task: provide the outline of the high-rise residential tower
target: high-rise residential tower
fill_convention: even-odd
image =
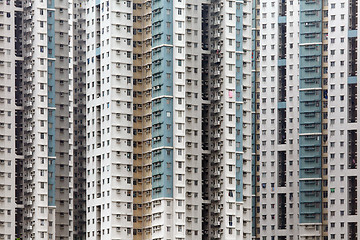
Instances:
[[[14,107],[4,107],[3,139],[14,145],[5,144],[2,176],[8,178],[1,183],[4,191],[1,212],[14,218],[4,218],[4,237],[32,239],[90,239],[113,238],[177,239],[208,238],[249,238],[251,222],[251,125],[250,105],[251,101],[251,2],[226,2],[112,1],[38,1],[1,2],[4,7],[2,13],[2,76],[6,93],[3,103]]]
[[[70,44],[68,34],[69,28],[68,1],[1,1],[1,49],[2,55],[1,82],[4,93],[1,123],[3,127],[2,175],[1,186],[2,192],[1,214],[3,218],[1,222],[1,236],[5,239],[13,239],[17,237],[28,239],[67,239],[72,237],[71,203],[72,199],[71,169],[72,161],[70,127],[71,111],[69,105],[69,91],[70,81],[69,52]]]
[[[256,205],[257,211],[256,232],[257,239],[272,239],[275,235],[277,239],[291,239],[298,234],[299,221],[298,216],[298,167],[298,154],[299,145],[298,140],[299,134],[298,130],[299,124],[298,96],[299,92],[298,87],[299,83],[298,76],[298,62],[299,42],[298,37],[299,25],[299,19],[298,15],[299,5],[296,1],[260,1],[257,13],[259,21],[258,26],[257,42],[258,54],[256,58],[259,64],[256,86],[257,93],[256,100],[256,105],[259,116],[256,128],[258,143],[257,147],[258,155],[255,181],[257,197]]]
[[[71,127],[69,123],[71,117],[69,91],[70,82],[69,53],[70,44],[69,37],[69,24],[68,1],[50,1],[43,2],[26,1],[22,5],[22,11],[19,17],[18,27],[22,32],[17,35],[19,42],[17,50],[22,52],[21,70],[17,72],[18,89],[18,104],[21,109],[22,116],[17,123],[17,127],[22,135],[19,139],[18,151],[23,155],[22,167],[23,175],[22,192],[17,193],[18,200],[22,200],[23,209],[18,213],[24,219],[16,234],[23,238],[30,239],[48,238],[53,239],[68,239],[72,237],[72,226],[70,205],[71,199],[71,176],[72,155],[70,151],[70,131]]]
[[[86,2],[86,135],[86,204],[87,212],[86,239],[100,239],[104,238],[121,239],[133,239],[133,170],[133,107],[133,6],[131,1],[98,1],[92,0]]]
[[[14,22],[15,16],[20,8],[13,2],[9,3],[1,2],[0,5],[1,10],[0,13],[0,92],[1,96],[0,101],[0,238],[5,239],[15,239],[15,226],[16,228],[15,214],[17,210],[15,192],[17,186],[15,182],[16,176],[16,160],[18,157],[15,150],[16,142],[16,132],[15,134],[16,123],[15,118],[17,113],[16,106],[16,93],[15,78],[16,68],[19,58],[14,48],[16,40]]]
[[[253,233],[254,239],[357,239],[358,232],[357,209],[357,187],[358,177],[357,170],[357,81],[358,1],[331,1],[309,0],[292,1],[281,0],[277,1],[258,1],[259,9],[255,11],[260,21],[256,26],[259,31],[256,36],[260,42],[254,47],[260,49],[260,76],[257,81],[260,92],[260,130],[259,134],[260,164],[257,165],[255,182],[256,190],[257,221],[253,223],[256,229]]]
[[[133,102],[134,116],[133,121],[134,172],[133,189],[134,193],[133,210],[134,208],[133,225],[133,239],[152,239],[152,155],[152,93],[152,73],[151,69],[152,59],[152,30],[152,14],[151,1],[135,1],[133,4],[133,19],[134,25],[133,48],[134,70],[133,81]]]
[[[358,150],[359,148],[357,140],[359,135],[358,110],[358,90],[357,83],[359,68],[358,62],[359,56],[358,45],[359,47],[359,35],[358,31],[359,21],[359,2],[353,0],[349,1],[329,1],[325,9],[329,12],[322,17],[324,22],[326,18],[327,28],[326,35],[323,35],[323,42],[327,43],[327,48],[323,55],[323,61],[327,62],[325,66],[327,71],[323,73],[327,76],[327,82],[326,89],[323,88],[323,98],[327,99],[327,116],[326,121],[328,122],[327,137],[327,152],[323,150],[323,154],[327,153],[326,158],[327,170],[327,208],[325,214],[323,211],[323,220],[327,220],[327,234],[329,239],[346,239],[353,240],[359,238],[360,227],[358,211],[359,205],[358,199],[360,194],[356,187],[359,186]],[[324,218],[327,211],[327,219]],[[325,164],[325,158],[322,163]],[[323,86],[325,82],[323,78]]]
[[[252,141],[252,167],[251,171],[252,177],[252,234],[253,238],[259,238],[260,230],[258,224],[260,221],[260,8],[260,4],[261,5],[259,1],[253,1],[252,4],[252,72],[252,99],[251,97],[252,105],[252,125],[251,129]]]
[[[208,2],[156,1],[153,4],[153,52],[152,56],[153,94],[153,127],[152,131],[153,145],[153,239],[194,239],[200,235],[205,239],[251,239],[251,14],[251,2],[219,1]]]
[[[69,97],[72,104],[71,108],[73,113],[72,129],[73,147],[73,200],[72,204],[73,212],[73,240],[81,240],[86,239],[86,170],[85,172],[86,164],[86,30],[86,23],[85,19],[86,13],[86,4],[82,1],[78,1],[73,1],[71,8],[72,20],[71,18],[72,29],[70,29],[72,52],[70,53],[72,58],[70,64],[72,68],[72,95]]]
[[[0,93],[0,181],[0,239],[145,239],[149,240],[222,239],[290,240],[295,239],[358,239],[357,107],[358,0],[246,0],[242,1],[208,0],[81,0],[14,1],[0,0]]]
[[[87,68],[86,73],[87,153],[87,237],[96,239],[104,235],[156,239],[190,239],[201,235],[217,238],[249,238],[251,225],[251,115],[250,111],[251,97],[251,4],[230,2],[173,2],[169,1],[139,2],[118,1],[114,2],[88,1],[86,7]],[[250,16],[245,19],[240,18],[244,14]]]

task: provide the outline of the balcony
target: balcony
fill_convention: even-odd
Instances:
[[[348,214],[351,215],[357,215],[357,177],[355,176],[349,176],[348,179]]]
[[[351,169],[357,169],[357,130],[349,130],[348,133],[348,168]]]
[[[279,151],[278,154],[278,187],[286,187],[286,155],[286,151]]]
[[[351,30],[355,30],[357,29],[358,19],[358,1],[356,0],[349,0],[349,29]]]
[[[353,76],[357,76],[357,38],[349,38],[348,43],[348,56],[349,62],[348,61],[349,70],[348,68],[349,76],[351,77]]]
[[[357,122],[357,86],[356,82],[353,84],[348,84],[348,121],[349,123],[353,123]]]

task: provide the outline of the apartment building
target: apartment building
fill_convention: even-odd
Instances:
[[[16,176],[16,163],[17,153],[15,150],[16,139],[15,128],[16,105],[15,98],[16,93],[15,80],[15,70],[16,62],[14,46],[16,41],[15,36],[15,29],[12,21],[18,7],[13,2],[6,4],[3,1],[0,5],[1,10],[0,15],[0,83],[1,81],[0,90],[1,97],[0,100],[0,230],[0,238],[7,239],[15,239],[15,223],[16,201],[15,194],[16,186],[15,182]]]
[[[210,24],[208,29],[209,41],[208,49],[210,53],[208,57],[208,69],[209,75],[208,82],[204,82],[206,75],[203,79],[203,95],[209,100],[208,111],[203,113],[209,117],[202,117],[209,119],[209,124],[203,130],[209,140],[206,146],[210,153],[208,163],[204,162],[203,173],[208,166],[208,175],[207,188],[205,193],[209,195],[210,205],[208,209],[209,216],[208,233],[210,238],[249,239],[251,234],[251,194],[251,164],[252,159],[251,144],[251,127],[252,121],[251,104],[252,64],[251,60],[252,48],[252,2],[226,2],[219,1],[212,3],[209,7],[209,20]]]
[[[328,174],[327,178],[328,184],[328,221],[328,239],[357,239],[359,233],[358,210],[358,200],[359,195],[357,188],[359,179],[358,162],[358,146],[357,142],[358,136],[358,122],[357,118],[358,92],[357,82],[358,66],[357,62],[359,58],[358,47],[359,5],[358,1],[329,1],[327,8],[328,12],[327,16],[328,20],[328,35],[326,39],[328,46],[326,57],[328,70],[327,73],[328,80],[327,93],[326,97],[328,102],[328,115],[327,119],[328,123],[328,154],[327,158]]]
[[[86,6],[86,128],[86,159],[86,182],[87,232],[86,239],[100,239],[104,238],[123,239],[132,239],[133,235],[133,96],[133,46],[133,21],[132,17],[133,7],[130,1],[87,1]]]
[[[152,56],[152,72],[153,76],[152,87],[152,111],[153,115],[152,130],[152,161],[153,165],[152,184],[153,239],[167,239],[171,238],[182,239],[192,239],[201,235],[201,190],[201,160],[199,140],[201,136],[200,128],[201,122],[201,99],[200,92],[201,47],[199,39],[201,39],[201,19],[197,17],[201,14],[201,4],[193,2],[165,1],[158,1],[153,4],[152,35],[152,45],[153,49]]]
[[[221,239],[226,238],[251,238],[251,114],[251,4],[220,1],[212,4],[207,2],[157,1],[151,4],[147,1],[130,2],[126,1],[88,1],[86,5],[86,132],[87,238],[94,239],[109,236],[113,238],[192,239],[201,235]],[[248,17],[242,20],[243,13]]]
[[[153,143],[153,239],[193,239],[200,235],[206,239],[249,239],[251,235],[251,111],[251,4],[220,1],[211,2],[187,2],[157,1],[153,6],[153,63],[152,67],[153,81],[153,127],[152,131]],[[249,16],[243,21],[239,17],[243,15]]]
[[[256,57],[259,64],[258,69],[259,73],[256,84],[259,94],[256,100],[259,114],[259,120],[258,145],[259,153],[256,177],[258,181],[256,185],[257,201],[257,224],[256,234],[258,239],[284,239],[292,239],[297,238],[299,222],[298,217],[298,183],[299,179],[298,172],[298,157],[299,143],[298,120],[299,116],[298,89],[299,84],[298,75],[298,64],[299,40],[298,42],[299,4],[295,1],[281,1],[260,1],[258,14],[259,18],[259,23],[257,27],[259,29],[258,42],[259,53]]]
[[[191,239],[201,236],[217,238],[250,238],[251,214],[250,192],[251,80],[251,17],[241,20],[243,14],[251,16],[251,4],[220,1],[213,3],[195,2],[105,1],[35,1],[0,1],[5,9],[1,12],[2,40],[1,52],[3,56],[1,76],[4,80],[3,140],[13,144],[4,144],[2,162],[6,166],[1,174],[6,180],[2,181],[3,199],[1,206],[3,237],[10,239],[17,237],[28,239],[100,239],[104,238]]]
[[[251,108],[252,114],[252,123],[251,127],[252,141],[252,145],[251,149],[252,153],[252,167],[251,171],[252,191],[252,234],[253,238],[258,239],[260,238],[260,231],[259,227],[260,217],[260,110],[260,49],[260,1],[253,1],[252,4],[252,73],[252,79],[251,86],[252,96],[251,100],[252,104]]]
[[[357,113],[358,1],[283,0],[226,1],[222,0],[140,0],[0,1],[0,109],[0,239],[154,239],[259,239],[263,240],[320,239],[357,239],[358,232]]]
[[[260,53],[255,59],[260,62],[259,67],[260,77],[255,73],[255,95],[258,88],[261,95],[252,101],[256,104],[259,97],[260,119],[259,146],[260,152],[259,156],[260,164],[253,163],[256,168],[254,191],[256,209],[253,209],[256,221],[253,225],[253,239],[357,239],[358,225],[355,219],[357,215],[357,124],[357,89],[356,85],[357,67],[357,45],[358,5],[357,1],[257,1],[254,20],[261,19],[254,30],[260,32],[254,36],[260,42],[253,47],[253,52],[259,47]]]
[[[44,1],[1,1],[0,21],[1,35],[1,87],[4,92],[2,104],[2,146],[1,188],[3,192],[1,196],[1,239],[14,239],[18,237],[26,239],[67,239],[72,238],[72,177],[72,156],[71,137],[69,133],[71,129],[70,123],[72,116],[70,108],[69,91],[71,95],[71,67],[69,67],[69,49],[71,45],[68,34],[69,25],[68,2]]]
[[[68,24],[72,24],[72,28],[69,32],[72,36],[71,40],[72,42],[72,53],[69,54],[72,58],[72,61],[70,65],[72,68],[72,86],[73,90],[69,100],[73,103],[70,109],[73,113],[72,129],[73,145],[73,182],[73,203],[71,204],[73,209],[73,239],[78,240],[86,239],[86,166],[86,30],[86,23],[85,19],[86,13],[86,4],[82,1],[73,1],[73,5],[71,7],[72,19]]]
[[[151,69],[152,59],[152,51],[151,47],[152,43],[152,14],[151,1],[137,1],[133,3],[133,20],[134,24],[133,28],[133,58],[134,62],[133,73],[133,100],[134,120],[133,125],[134,171],[133,189],[134,193],[134,198],[133,205],[134,213],[133,220],[134,224],[133,239],[152,239],[152,145],[152,93],[152,73]]]

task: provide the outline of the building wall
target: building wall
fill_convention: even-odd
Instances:
[[[87,10],[86,18],[87,50],[86,56],[87,62],[86,70],[87,98],[86,112],[87,130],[87,163],[86,167],[87,173],[87,208],[91,210],[87,212],[87,239],[99,239],[110,236],[114,238],[132,238],[133,214],[132,206],[133,198],[133,149],[132,116],[133,112],[132,95],[132,72],[133,68],[132,49],[132,6],[130,1],[113,1],[109,2],[91,1],[86,4]]]
[[[321,2],[319,1],[309,5],[306,1],[300,1],[300,60],[299,85],[300,89],[299,98],[300,105],[299,130],[300,135],[299,154],[299,180],[300,184],[299,190],[300,194],[299,199],[299,222],[303,224],[300,228],[300,234],[306,232],[315,238],[319,238],[321,234],[322,211],[321,207],[322,201],[322,184],[323,186],[321,156],[324,151],[322,147],[322,86],[322,74],[324,69],[322,67],[322,47],[321,42],[323,41],[322,26],[322,19],[323,7]],[[309,23],[308,10],[312,10],[316,13],[311,20],[317,21],[315,24]]]
[[[296,2],[284,1],[277,1],[273,2],[261,1],[260,5],[259,42],[260,55],[256,57],[260,60],[259,92],[260,120],[259,142],[260,146],[260,164],[258,191],[260,191],[258,209],[259,213],[258,238],[265,236],[270,239],[276,236],[280,239],[295,239],[298,233],[298,169],[299,165],[298,158],[298,140],[299,136],[298,127],[299,112],[298,107],[298,88],[299,84],[298,69],[298,26],[299,18],[298,11],[299,7]]]
[[[1,94],[0,103],[0,184],[0,237],[6,239],[11,238],[11,239],[15,238],[15,219],[16,205],[15,192],[16,188],[15,181],[16,174],[15,170],[16,164],[16,160],[15,142],[16,138],[15,131],[15,111],[15,57],[14,59],[15,51],[14,46],[16,41],[15,36],[15,29],[13,24],[15,12],[17,9],[13,2],[2,2],[0,5],[1,10],[0,19],[0,90]]]
[[[357,150],[357,109],[358,1],[283,0],[269,1],[164,1],[104,1],[96,0],[67,2],[51,1],[0,1],[0,90],[3,94],[0,103],[0,238],[49,239],[193,239],[201,237],[205,239],[356,239],[359,226],[357,219],[358,197]]]
[[[252,24],[253,28],[252,37],[252,154],[253,152],[252,160],[252,201],[252,237],[258,239],[260,236],[260,176],[261,175],[260,170],[261,165],[260,158],[261,151],[260,150],[260,133],[261,135],[260,126],[260,118],[261,114],[260,103],[260,96],[261,90],[260,85],[261,81],[260,72],[261,67],[260,60],[260,52],[261,48],[260,43],[261,36],[260,35],[260,21],[261,15],[260,11],[261,7],[261,3],[257,1],[253,1],[252,12]]]
[[[85,42],[86,38],[86,34],[85,30],[86,26],[86,9],[85,4],[80,1],[75,1],[72,10],[73,23],[72,32],[72,56],[73,70],[72,74],[73,78],[73,89],[70,101],[72,100],[73,108],[73,130],[72,134],[73,140],[73,180],[72,182],[74,190],[73,194],[74,198],[72,203],[74,211],[73,214],[74,236],[73,234],[75,240],[79,240],[86,239],[86,128],[86,78],[86,46]]]
[[[203,1],[187,1],[182,6],[184,13],[178,20],[183,22],[183,26],[176,26],[177,22],[175,22],[176,31],[184,36],[183,41],[176,44],[177,48],[182,48],[185,50],[180,54],[175,50],[178,54],[175,57],[174,64],[177,64],[176,60],[181,60],[183,64],[177,71],[184,73],[183,78],[174,84],[174,89],[178,97],[184,101],[178,109],[184,112],[184,118],[179,118],[175,112],[176,119],[174,124],[175,134],[175,141],[179,147],[185,147],[183,169],[177,169],[174,178],[176,184],[175,191],[177,196],[185,201],[183,209],[185,213],[182,220],[185,227],[185,239],[195,239],[202,235],[202,223],[201,218],[202,200],[201,196],[202,188],[202,179],[201,172],[202,166],[201,157],[202,151],[201,138],[202,112],[201,95],[202,91],[201,87],[202,65],[202,48],[201,44],[202,36],[202,24],[201,17]],[[179,218],[175,214],[174,218]]]
[[[68,4],[69,24],[69,29],[68,33],[69,45],[69,52],[68,56],[69,66],[69,83],[68,81],[69,87],[68,95],[69,103],[69,134],[68,138],[69,144],[68,152],[69,156],[69,173],[68,187],[69,197],[68,202],[69,200],[69,210],[68,212],[69,216],[68,220],[69,228],[69,235],[70,239],[74,239],[73,233],[74,235],[74,173],[74,114],[74,55],[74,40],[77,36],[73,34],[75,25],[74,16],[76,19],[76,12],[74,15],[74,10],[75,4]]]
[[[175,76],[173,71],[174,65],[174,41],[175,41],[173,16],[175,17],[174,1],[158,1],[152,5],[152,48],[152,88],[152,171],[152,210],[153,218],[152,231],[153,229],[152,239],[156,239],[167,238],[176,235],[175,224],[172,220],[176,213],[175,210],[176,205],[183,207],[184,201],[179,201],[175,202],[174,195],[174,184],[175,158],[183,154],[183,148],[177,155],[174,146],[174,127],[173,122],[175,121],[174,108],[174,86]],[[181,225],[178,234],[183,234],[184,230]],[[183,221],[180,219],[179,224],[184,225]],[[171,214],[168,220],[167,214]]]
[[[209,6],[209,24],[208,33],[209,41],[208,48],[209,52],[208,61],[208,82],[203,82],[203,88],[207,91],[202,99],[210,101],[203,104],[209,109],[203,117],[209,119],[209,124],[207,137],[209,142],[206,147],[210,152],[208,167],[202,170],[208,171],[207,178],[207,190],[210,203],[207,212],[202,213],[209,219],[206,226],[209,237],[220,239],[251,239],[251,161],[252,157],[251,146],[251,69],[251,54],[252,44],[251,40],[252,6],[250,2],[243,3],[216,1]]]
[[[151,19],[151,1],[137,1],[133,3],[134,24],[133,51],[134,66],[133,71],[133,105],[135,122],[133,124],[134,146],[134,189],[134,212],[133,229],[134,239],[151,239],[152,233],[152,218],[151,203],[152,197],[151,193],[152,187],[151,181],[152,173],[151,150],[151,129],[152,125],[151,96],[152,87],[151,70],[151,30],[152,26]]]
[[[342,2],[329,1],[328,8],[328,86],[328,178],[328,232],[329,238],[342,239],[356,239],[356,235],[359,231],[359,225],[357,220],[358,198],[358,192],[357,187],[359,182],[358,171],[358,144],[357,146],[358,132],[357,108],[358,100],[358,88],[356,79],[358,71],[358,66],[357,62],[358,56],[358,19],[357,15],[359,6],[357,2],[352,1]]]
[[[55,199],[54,192],[55,187],[54,182],[49,181],[49,177],[48,170],[54,172],[48,164],[48,152],[51,157],[52,150],[48,146],[48,138],[49,140],[48,128],[55,127],[53,123],[48,123],[48,67],[49,63],[48,58],[47,26],[51,23],[47,16],[47,3],[33,2],[29,2],[24,5],[23,21],[22,50],[24,58],[23,66],[22,105],[24,109],[23,113],[24,119],[23,127],[24,181],[24,202],[23,229],[24,233],[23,238],[32,239],[43,237],[54,237],[55,229],[55,212],[53,208]],[[40,13],[40,8],[46,9]],[[51,227],[50,222],[54,224]],[[46,221],[49,217],[50,221]]]
[[[72,161],[72,156],[69,155],[70,144],[69,143],[71,127],[69,123],[71,115],[70,111],[69,94],[69,89],[72,85],[72,79],[69,79],[70,70],[69,65],[69,52],[71,52],[71,36],[69,36],[69,4],[65,3],[54,1],[54,9],[55,21],[53,25],[55,29],[54,37],[55,41],[55,65],[55,78],[50,80],[49,75],[48,83],[55,79],[53,91],[49,90],[49,97],[54,96],[53,103],[55,100],[55,111],[52,116],[49,114],[49,123],[54,118],[55,127],[53,138],[55,138],[55,196],[56,216],[55,239],[68,239],[72,237],[72,227],[69,220],[71,214],[69,196],[70,191],[69,186],[70,177]],[[51,136],[51,131],[49,126],[49,136]],[[51,111],[51,105],[48,110]]]

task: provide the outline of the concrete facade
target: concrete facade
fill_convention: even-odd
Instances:
[[[357,218],[358,201],[357,138],[358,7],[358,1],[284,0],[229,1],[221,0],[134,0],[0,1],[0,134],[0,239],[146,239],[160,240],[179,239],[250,239],[269,240],[315,239],[357,239],[359,226]]]

